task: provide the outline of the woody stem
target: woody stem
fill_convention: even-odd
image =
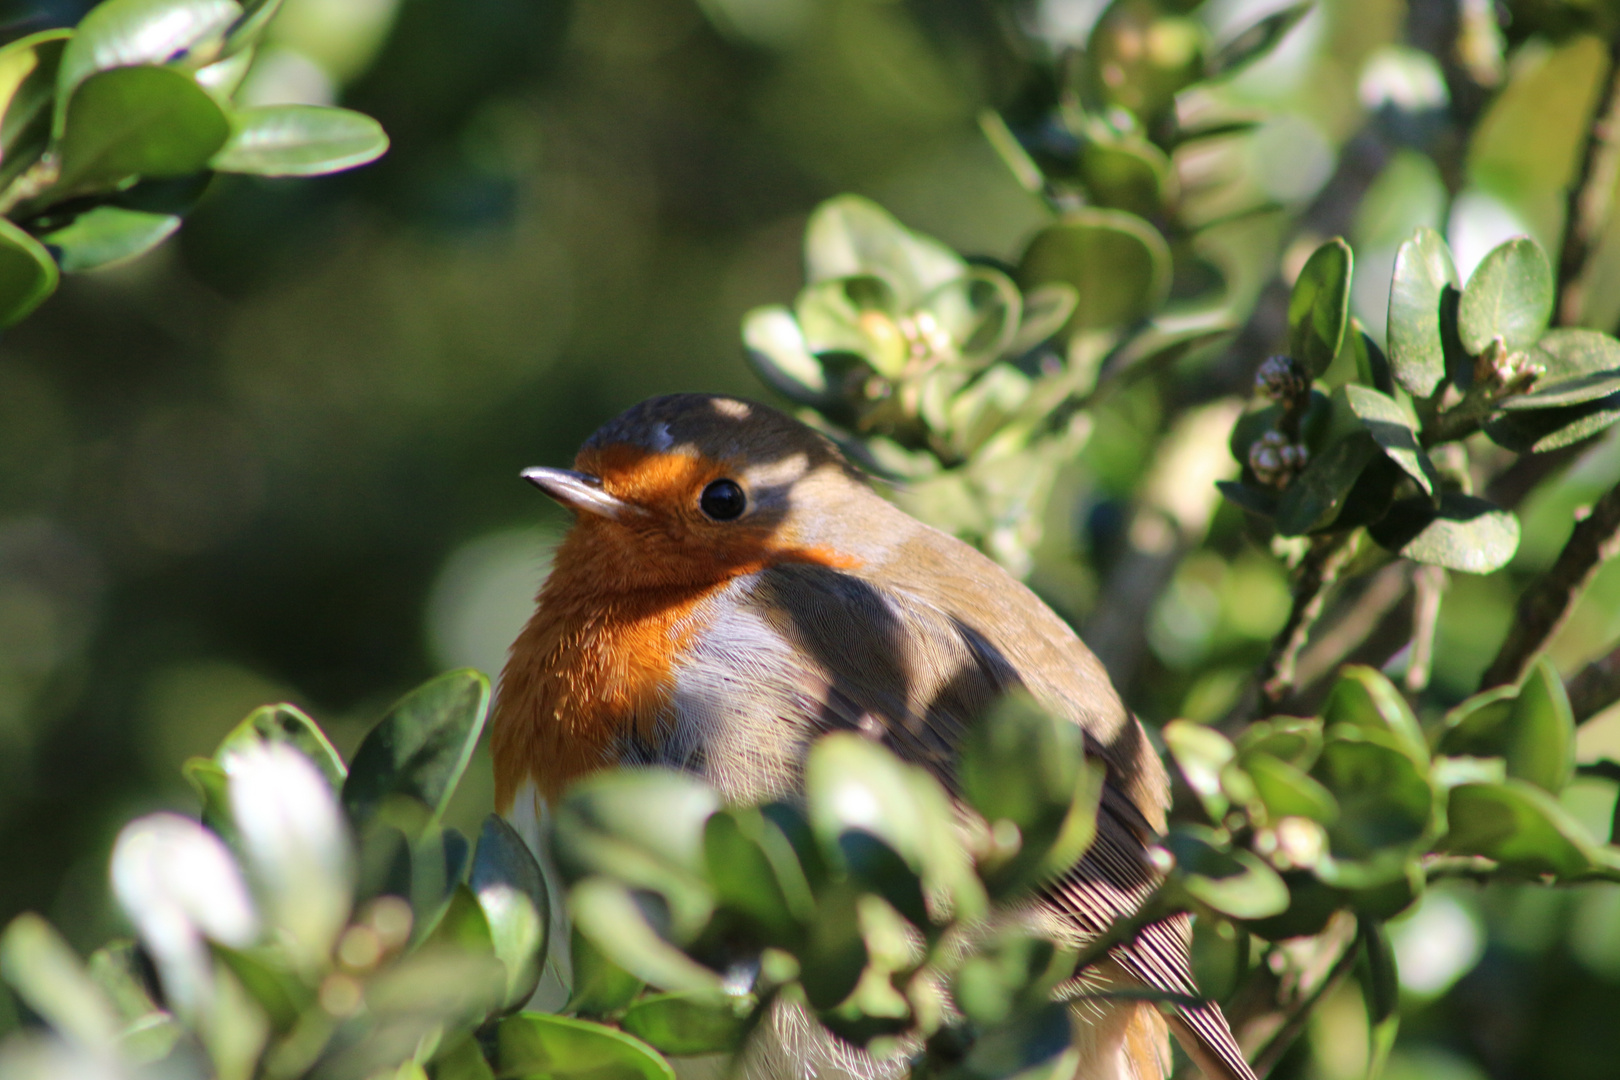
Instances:
[[[1274,640],[1271,651],[1259,672],[1262,705],[1267,708],[1276,708],[1295,686],[1298,657],[1322,612],[1328,590],[1336,581],[1354,548],[1349,541],[1351,534],[1317,538],[1302,562],[1295,582],[1292,605],[1288,619]]]

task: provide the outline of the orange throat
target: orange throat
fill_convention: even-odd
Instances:
[[[492,735],[497,810],[507,814],[523,781],[533,779],[542,797],[550,801],[579,776],[614,764],[621,740],[630,737],[654,746],[671,697],[671,668],[696,627],[695,608],[714,586],[666,587],[625,592],[603,590],[590,571],[612,561],[588,557],[575,559],[567,542],[558,554],[555,570],[540,594],[537,610],[513,646],[501,679]]]

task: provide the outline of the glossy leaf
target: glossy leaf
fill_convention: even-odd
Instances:
[[[425,828],[437,822],[444,811],[481,735],[487,715],[490,691],[486,676],[465,668],[439,677],[417,688],[395,703],[356,749],[342,793],[344,805],[353,821],[363,824],[387,798],[404,796],[417,799],[431,811]]]
[[[1342,669],[1323,707],[1322,724],[1329,728],[1342,725],[1386,731],[1399,740],[1399,744],[1418,764],[1426,766],[1428,762],[1427,743],[1417,720],[1405,700],[1389,679],[1376,669],[1360,665],[1349,665]]]
[[[1178,826],[1165,837],[1164,845],[1176,858],[1175,881],[1192,898],[1216,911],[1234,918],[1253,919],[1273,916],[1287,909],[1289,896],[1287,888],[1275,872],[1252,854],[1242,849],[1225,850],[1214,831],[1198,826]]]
[[[1349,245],[1342,238],[1334,238],[1321,246],[1310,256],[1294,283],[1288,310],[1290,354],[1315,378],[1324,373],[1338,354],[1348,325],[1350,289],[1353,259]]]
[[[1369,1020],[1369,1077],[1379,1077],[1393,1044],[1400,1022],[1400,989],[1395,954],[1388,935],[1380,919],[1362,917],[1358,922],[1362,961],[1358,969]]]
[[[645,982],[621,968],[603,953],[575,927],[570,936],[572,987],[565,1011],[591,1017],[604,1016],[622,1011],[645,987]]]
[[[93,74],[76,88],[66,110],[63,132],[57,150],[61,163],[56,190],[67,193],[115,185],[135,176],[158,178],[183,176],[203,170],[231,133],[228,120],[216,101],[183,72],[160,67],[125,67]]]
[[[1427,398],[1435,392],[1446,373],[1444,324],[1447,316],[1446,305],[1455,304],[1459,286],[1458,275],[1448,247],[1437,232],[1421,227],[1398,251],[1390,290],[1386,339],[1390,366],[1395,379],[1416,397]]]
[[[258,43],[269,23],[281,9],[283,0],[244,0],[242,16],[230,27],[224,47],[225,55],[231,55],[249,49]]]
[[[1436,470],[1420,443],[1415,417],[1393,398],[1369,387],[1348,384],[1335,391],[1335,399],[1343,401],[1386,455],[1392,460],[1428,494],[1434,494],[1438,490],[1439,478]]]
[[[1170,284],[1171,259],[1167,243],[1158,231],[1137,216],[1118,210],[1088,208],[1074,212],[1038,233],[1024,252],[1017,277],[1025,290],[1053,282],[1067,284],[1075,289],[1079,300],[1069,322],[1070,331],[1118,326],[1151,314],[1164,303]]]
[[[641,1039],[658,1051],[671,1056],[689,1056],[730,1052],[740,1045],[748,1030],[747,1017],[739,1017],[734,1009],[694,999],[681,993],[645,996],[630,1006],[620,1020],[620,1026],[626,1032]]]
[[[551,913],[549,894],[538,863],[521,836],[500,816],[492,814],[485,818],[467,881],[487,923],[492,949],[507,971],[506,1007],[520,1007],[533,993],[539,981],[547,953]]]
[[[1573,714],[1561,679],[1550,662],[1543,656],[1535,662],[1519,688],[1500,687],[1475,696],[1448,713],[1437,748],[1445,754],[1504,759],[1506,776],[1524,780],[1557,795],[1573,775],[1575,755],[1575,728]]]
[[[1169,159],[1157,146],[1147,141],[1101,140],[1093,139],[1086,144],[1079,161],[1079,173],[1096,205],[1122,210],[1147,218],[1161,213],[1167,196],[1172,189],[1174,176]]]
[[[1216,824],[1223,820],[1230,805],[1221,783],[1221,771],[1235,759],[1235,750],[1230,741],[1217,730],[1179,718],[1166,724],[1162,731],[1163,738],[1186,782],[1200,800],[1210,820]]]
[[[433,1063],[433,1080],[495,1080],[495,1073],[485,1058],[476,1037],[469,1034],[452,1043],[447,1050],[441,1050]]]
[[[1606,334],[1584,329],[1556,329],[1543,336],[1531,353],[1531,360],[1545,369],[1530,393],[1508,397],[1501,404],[1507,410],[1529,410],[1581,404],[1620,393],[1620,342]]]
[[[1548,874],[1572,880],[1590,876],[1617,876],[1614,857],[1599,846],[1547,793],[1525,781],[1510,779],[1502,783],[1463,784],[1451,789],[1448,810],[1449,831],[1437,845],[1437,850],[1466,855],[1480,855],[1496,860],[1505,874],[1532,877]]]
[[[1501,337],[1508,351],[1524,350],[1535,344],[1545,330],[1553,312],[1554,286],[1550,267],[1540,247],[1526,236],[1507,241],[1490,252],[1474,271],[1463,290],[1458,309],[1458,329],[1462,345],[1473,355],[1481,354],[1495,337]]]
[[[1323,743],[1323,726],[1321,720],[1286,717],[1277,717],[1250,723],[1236,739],[1237,749],[1244,758],[1253,753],[1264,753],[1307,771],[1316,759]]]
[[[367,115],[341,108],[309,105],[279,105],[243,109],[235,112],[230,138],[209,163],[217,171],[270,176],[317,176],[356,167],[379,158],[388,149],[388,139],[380,124]]]
[[[652,986],[671,991],[685,991],[718,1000],[723,993],[720,975],[700,965],[664,938],[649,917],[646,899],[640,899],[621,883],[594,876],[577,883],[569,892],[569,912],[575,928],[615,965]]]
[[[805,926],[814,918],[814,902],[811,889],[789,839],[778,826],[754,808],[725,809],[710,817],[705,827],[704,843],[709,880],[713,885],[719,904],[743,915],[763,931],[772,945],[791,949],[801,941]]]
[[[170,63],[189,50],[219,42],[230,25],[243,14],[241,6],[233,0],[107,0],[92,9],[79,24],[61,62],[57,85],[63,102],[92,74],[110,69]]]
[[[0,219],[0,327],[8,327],[22,320],[54,292],[59,278],[57,266],[47,249],[36,240],[8,220]]]
[[[1298,536],[1331,526],[1366,467],[1379,452],[1378,446],[1366,432],[1359,430],[1340,435],[1328,444],[1284,490],[1277,504],[1276,530],[1283,536]]]
[[[228,752],[259,743],[284,743],[296,749],[316,765],[334,789],[340,789],[347,774],[347,769],[338,753],[316,723],[306,714],[294,705],[283,703],[257,708],[223,739],[215,753],[216,760],[223,760]]]
[[[138,211],[103,204],[80,214],[69,224],[44,235],[40,239],[55,256],[63,272],[75,273],[119,263],[139,256],[160,244],[180,226],[181,219],[174,215]]]
[[[825,201],[813,212],[806,227],[805,246],[808,282],[812,284],[854,276],[877,276],[891,287],[901,308],[911,309],[928,293],[965,273],[968,265],[949,248],[928,237],[911,232],[878,205],[859,196],[845,195]]]
[[[1288,816],[1299,816],[1330,825],[1339,815],[1337,803],[1331,792],[1298,768],[1268,754],[1257,753],[1245,756],[1243,767],[1272,821]]]
[[[8,185],[24,170],[36,162],[48,144],[56,96],[56,81],[60,60],[73,31],[65,29],[52,29],[25,36],[0,48],[0,185]]]
[[[1416,561],[1471,573],[1489,573],[1509,563],[1517,549],[1520,529],[1516,515],[1482,499],[1449,491],[1444,494],[1438,509],[1425,497],[1397,501],[1385,518],[1368,529],[1377,543]]]
[[[497,1030],[499,1076],[524,1080],[558,1077],[589,1077],[593,1080],[676,1080],[672,1069],[655,1050],[631,1035],[588,1021],[537,1013],[522,1013],[502,1020]]]
[[[1620,419],[1620,392],[1610,396],[1570,406],[1545,408],[1532,411],[1511,411],[1487,423],[1485,431],[1492,440],[1502,446],[1519,453],[1542,453],[1573,444],[1601,432]]]
[[[776,305],[753,309],[743,319],[743,336],[748,363],[767,386],[793,401],[802,404],[820,404],[828,402],[828,388],[826,375],[821,363],[812,355],[797,321],[787,308]]]
[[[224,768],[211,758],[192,757],[183,764],[182,773],[201,801],[200,819],[203,825],[229,842],[235,840],[235,829],[231,822],[229,800],[229,780]]]

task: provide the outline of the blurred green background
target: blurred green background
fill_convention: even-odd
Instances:
[[[448,666],[498,671],[566,518],[517,478],[524,465],[565,463],[595,426],[648,394],[692,389],[766,396],[742,363],[738,321],[752,306],[790,301],[800,284],[801,229],[819,199],[854,190],[966,253],[1008,259],[1048,213],[992,152],[976,121],[982,108],[1014,109],[1045,48],[1084,35],[1102,2],[947,0],[289,0],[243,97],[256,102],[341,102],[379,118],[394,147],[378,165],[315,182],[221,178],[176,240],[133,265],[76,278],[0,344],[0,924],[25,908],[43,911],[85,951],[117,928],[105,896],[106,855],[118,826],[135,812],[194,804],[178,770],[261,702],[290,699],[320,718],[346,753],[395,695]],[[1289,213],[1232,239],[1256,265],[1292,273],[1323,234],[1344,231],[1357,246],[1356,312],[1379,329],[1394,249],[1416,223],[1446,224],[1463,272],[1501,237],[1529,230],[1555,251],[1560,209],[1501,196],[1435,124],[1437,70],[1401,46],[1460,34],[1452,64],[1472,64],[1480,98],[1449,105],[1478,112],[1504,41],[1577,88],[1567,34],[1611,4],[1510,3],[1500,32],[1489,0],[1325,1],[1232,94],[1275,109],[1222,198],[1263,197]],[[1438,888],[1394,930],[1409,1009],[1390,1074],[1399,1077],[1613,1077],[1620,1043],[1620,886],[1553,890]],[[1246,538],[1242,514],[1224,504],[1147,615],[1146,647],[1123,690],[1148,721],[1221,716],[1287,613],[1287,584],[1275,558]],[[1093,618],[1128,496],[1145,482],[1162,415],[1152,382],[1102,408],[1082,459],[1065,472],[1031,581],[1078,626]],[[1442,616],[1434,683],[1441,696],[1465,697],[1502,637],[1518,587],[1557,554],[1576,508],[1620,477],[1620,440],[1611,433],[1522,508],[1527,535],[1509,574],[1452,577]],[[1328,1001],[1286,1071],[1335,1080],[1365,1068],[1365,1016],[1350,998]],[[1553,646],[1566,675],[1620,637],[1620,568],[1608,567]],[[77,21],[87,3],[4,3],[5,36]],[[1521,116],[1497,138],[1537,161],[1558,132]],[[1279,3],[1210,0],[1196,14],[1215,26],[1244,25]],[[1570,803],[1605,836],[1614,789],[1577,782]],[[1620,752],[1620,712],[1582,729],[1582,759]],[[1370,148],[1357,132],[1393,100],[1411,130]],[[462,786],[461,824],[476,824],[490,801],[487,761]],[[1616,330],[1620,289],[1598,288],[1588,302],[1601,329]],[[1249,370],[1276,343],[1240,341]],[[1258,271],[1230,287],[1256,296],[1267,279]],[[1207,162],[1177,161],[1189,189]]]

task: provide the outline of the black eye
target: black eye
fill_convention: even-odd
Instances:
[[[709,484],[703,491],[700,497],[700,509],[710,518],[719,521],[729,521],[738,518],[746,508],[747,502],[743,489],[734,481],[727,479],[720,479]]]

